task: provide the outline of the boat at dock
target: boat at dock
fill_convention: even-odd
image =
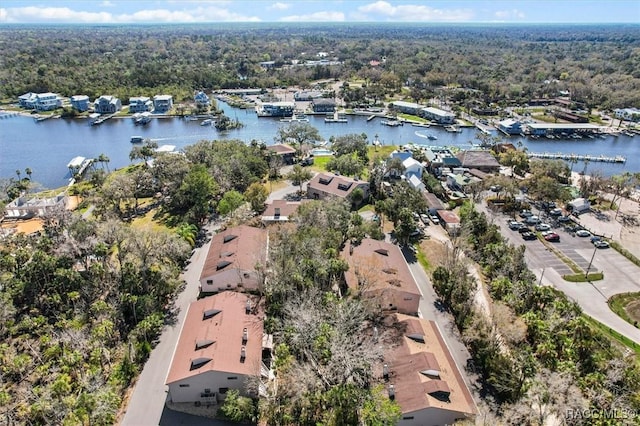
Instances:
[[[622,156],[589,155],[575,154],[556,153],[552,153],[544,152],[545,153],[528,152],[527,155],[532,158],[549,159],[557,159],[571,161],[573,160],[578,161],[600,162],[611,163],[626,163],[626,157]]]
[[[381,119],[380,124],[391,127],[396,127],[404,125],[402,124],[404,123],[398,120],[382,120]]]
[[[455,125],[449,125],[444,127],[447,132],[456,133],[461,133],[462,131],[462,129]]]
[[[132,136],[130,140],[131,143],[142,143],[144,140],[145,139],[141,136]]]
[[[150,112],[145,112],[141,113],[135,113],[132,117],[136,125],[144,125],[148,124],[151,120],[152,119],[151,114]]]
[[[346,123],[349,121],[343,116],[341,116],[337,111],[332,114],[324,118],[325,123]]]
[[[309,122],[309,118],[304,114],[294,114],[292,117],[288,118],[283,118],[278,121],[283,122],[290,122],[288,123],[295,122]]]
[[[416,127],[429,128],[431,125],[428,123],[412,123],[412,126]]]
[[[211,119],[204,119],[200,124],[200,126],[212,126],[214,123],[215,122]]]

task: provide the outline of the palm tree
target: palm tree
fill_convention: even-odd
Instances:
[[[198,231],[198,229],[194,224],[182,223],[177,227],[175,232],[182,238],[186,240],[192,247],[195,245],[195,241]]]
[[[18,168],[16,171],[16,173],[18,177],[18,181],[22,180],[21,179],[20,176],[21,178],[21,172]]]
[[[110,160],[108,156],[107,156],[103,153],[101,153],[96,160],[97,161],[103,164],[103,168],[106,163],[107,167],[107,171],[109,171],[108,162],[109,164]]]
[[[27,175],[29,179],[30,180],[31,180],[32,172],[32,168],[31,170],[28,166],[25,170],[25,172]]]

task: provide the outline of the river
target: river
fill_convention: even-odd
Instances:
[[[110,158],[109,169],[124,167],[130,163],[129,156],[132,146],[130,139],[134,135],[155,140],[161,145],[175,145],[177,150],[201,140],[238,139],[248,142],[258,140],[272,145],[279,127],[287,125],[276,119],[258,118],[254,111],[233,108],[218,100],[218,105],[224,110],[226,115],[243,123],[245,127],[225,132],[219,132],[213,127],[200,125],[200,121],[189,121],[178,118],[153,119],[147,126],[136,126],[130,118],[113,118],[98,126],[90,126],[87,119],[53,119],[37,122],[31,117],[16,115],[0,119],[0,178],[17,177],[16,170],[20,170],[21,176],[25,178],[24,168],[32,169],[32,179],[46,188],[54,188],[66,185],[70,176],[66,166],[76,155],[92,159],[103,153]],[[324,138],[354,133],[367,135],[370,143],[377,138],[384,145],[400,145],[410,143],[444,146],[454,146],[466,149],[477,143],[478,129],[465,127],[461,133],[451,133],[440,127],[420,128],[409,125],[394,127],[382,125],[379,118],[368,121],[366,116],[348,116],[348,123],[324,123],[324,116],[309,116],[310,124],[317,128]],[[587,164],[587,174],[600,169],[604,175],[620,174],[626,171],[640,172],[640,139],[621,135],[616,138],[609,135],[606,139],[554,140],[534,140],[518,137],[505,138],[515,145],[519,142],[531,152],[560,152],[570,154],[624,156],[628,160],[623,164],[600,163],[592,162]],[[584,171],[585,163],[574,164],[574,171]],[[437,140],[427,139],[427,135],[436,136]]]

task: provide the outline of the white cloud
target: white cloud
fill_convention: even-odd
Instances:
[[[372,18],[372,14],[390,21],[406,21],[410,22],[433,21],[445,21],[449,22],[454,21],[469,21],[473,19],[474,15],[473,11],[469,9],[437,9],[424,5],[412,5],[410,4],[395,6],[386,1],[381,0],[358,8],[358,12],[363,13],[368,15],[370,20],[377,20]]]
[[[283,3],[279,2],[277,2],[268,7],[269,10],[285,10],[289,8],[290,6],[290,4]]]
[[[108,0],[106,0],[101,2],[100,6],[105,7],[115,7],[116,5],[112,2]]]
[[[343,22],[345,19],[345,15],[341,12],[322,11],[304,15],[295,15],[287,16],[280,18],[280,21],[287,22],[294,22],[298,21],[305,22]]]
[[[137,11],[130,14],[114,14],[107,12],[92,12],[78,11],[63,7],[59,8],[53,7],[28,7],[0,9],[0,15],[2,22],[11,23],[49,22],[56,23],[183,23],[222,21],[233,22],[245,21],[255,22],[261,20],[257,17],[238,14],[223,8],[209,6],[186,10],[151,9]]]
[[[496,18],[501,20],[514,19],[524,19],[525,17],[525,13],[517,9],[514,9],[510,10],[495,11],[495,16]]]

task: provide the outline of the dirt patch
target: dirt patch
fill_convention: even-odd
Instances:
[[[625,307],[625,311],[632,321],[640,323],[640,299],[636,299],[628,303]]]
[[[425,256],[429,262],[433,267],[444,265],[446,257],[446,253],[445,246],[441,242],[437,240],[430,239],[428,240],[423,240],[420,244],[420,250]]]
[[[43,230],[43,220],[36,218],[32,218],[34,219],[11,221],[2,223],[1,228],[11,233],[18,233],[31,234]]]

